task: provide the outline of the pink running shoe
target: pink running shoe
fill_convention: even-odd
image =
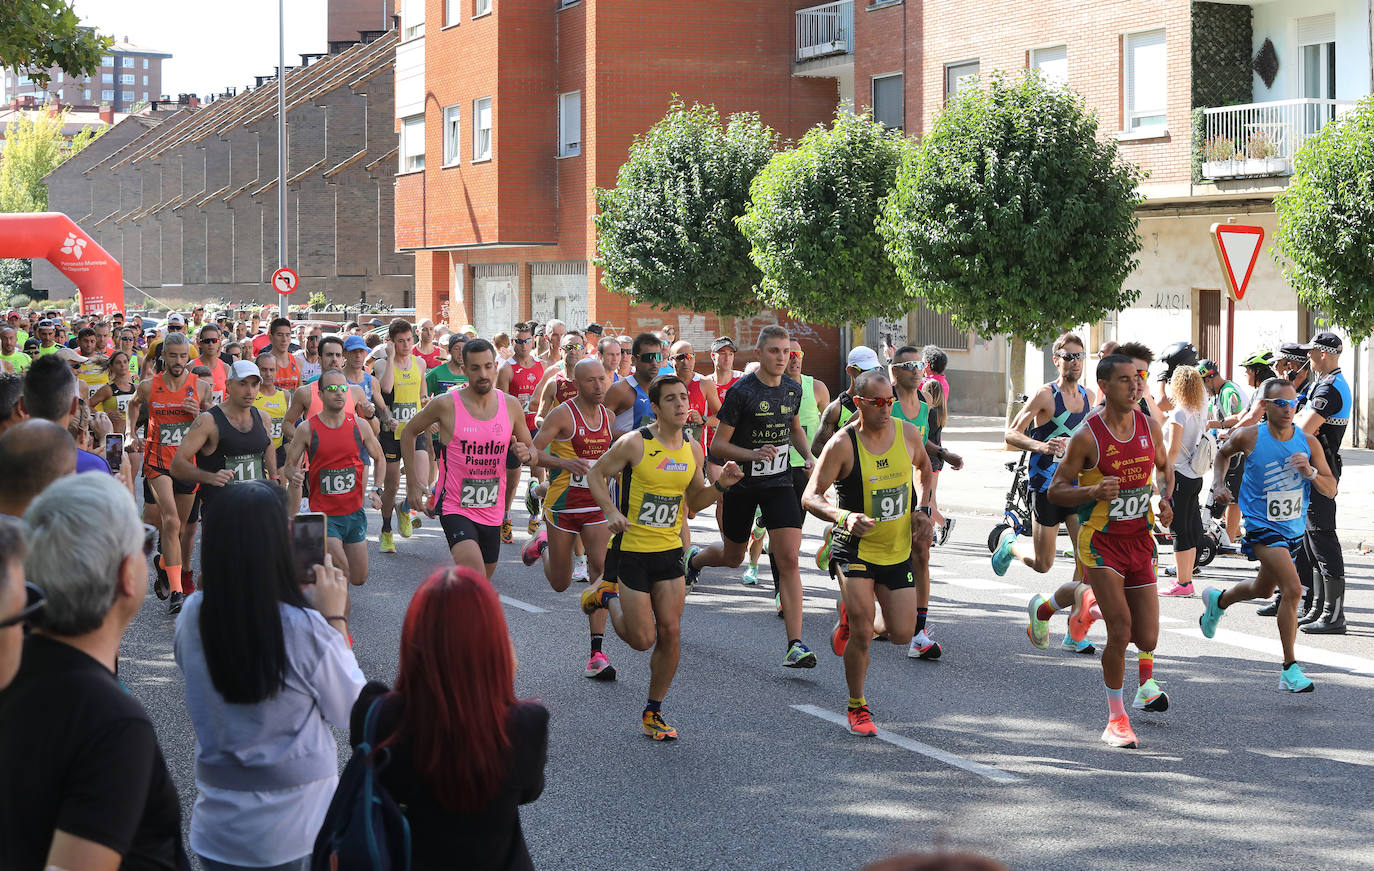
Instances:
[[[1164,596],[1187,597],[1194,595],[1194,585],[1190,582],[1185,584],[1176,583],[1167,591],[1160,593]]]
[[[521,560],[527,566],[532,566],[540,561],[544,549],[547,545],[548,539],[547,529],[541,529],[536,536],[529,541],[521,550]]]
[[[601,681],[614,681],[616,676],[616,671],[602,651],[596,651],[590,655],[584,674],[588,678]]]

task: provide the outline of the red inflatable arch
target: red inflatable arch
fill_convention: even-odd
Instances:
[[[64,213],[0,213],[0,258],[45,258],[78,286],[81,313],[102,315],[124,310],[122,267],[108,253]]]

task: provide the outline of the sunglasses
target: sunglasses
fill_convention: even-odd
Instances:
[[[805,351],[789,351],[788,354],[791,359],[803,359],[805,355]]]
[[[1136,369],[1135,374],[1142,380],[1148,380],[1148,370],[1142,370]]]
[[[1060,352],[1055,355],[1058,359],[1073,361],[1082,360],[1086,358],[1086,352]]]
[[[203,338],[198,341],[202,344],[212,344],[217,343],[222,340],[218,338]]]
[[[514,344],[519,345],[524,345],[534,340],[531,338],[526,338],[524,339],[518,338],[512,340]]]
[[[644,362],[651,362],[658,363],[664,361],[664,354],[661,352],[646,352],[638,355],[637,359]]]
[[[45,595],[41,588],[32,583],[25,582],[26,602],[19,612],[10,617],[0,621],[0,628],[6,628],[28,622],[30,617],[46,605]]]
[[[855,397],[857,401],[863,402],[875,408],[889,408],[897,401],[895,397],[877,398]]]
[[[891,364],[894,369],[901,369],[907,371],[922,371],[925,367],[925,362],[921,360],[914,360]]]
[[[561,349],[565,352],[577,349],[584,346],[578,342],[569,342],[561,345]]]
[[[1297,399],[1292,400],[1279,398],[1277,399],[1268,399],[1262,400],[1283,409],[1288,409],[1296,407],[1298,403]]]
[[[347,392],[350,387],[346,384],[332,384],[320,387],[324,391],[334,393],[338,393]]]
[[[683,354],[674,355],[669,358],[672,362],[685,362],[694,359],[694,354],[683,353]]]

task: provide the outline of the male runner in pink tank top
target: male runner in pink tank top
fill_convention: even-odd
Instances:
[[[495,388],[499,359],[491,342],[476,338],[463,347],[463,368],[469,379],[467,389],[453,389],[429,402],[410,423],[419,432],[438,422],[442,449],[439,478],[433,501],[426,502],[422,478],[411,474],[415,449],[412,439],[401,440],[410,505],[426,504],[429,514],[439,513],[455,564],[483,571],[490,580],[499,557],[506,488],[506,459],[512,453],[524,464],[538,463],[531,449],[532,439],[519,403]]]

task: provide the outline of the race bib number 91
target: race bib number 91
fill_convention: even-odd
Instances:
[[[488,478],[467,478],[463,479],[460,492],[460,506],[466,508],[488,508],[496,506],[498,499],[499,483],[496,477]]]
[[[1151,496],[1151,487],[1145,487],[1121,492],[1109,503],[1108,517],[1112,521],[1124,521],[1136,519],[1146,516],[1150,508]]]
[[[909,511],[908,498],[909,489],[905,487],[881,489],[873,491],[873,506],[876,513],[876,520],[880,522],[898,520]]]
[[[787,446],[777,446],[778,453],[770,460],[762,460],[752,461],[751,468],[751,477],[765,477],[780,474],[789,468],[790,462]]]
[[[1303,491],[1299,489],[1268,493],[1265,497],[1267,518],[1276,521],[1289,521],[1302,517],[1303,509]]]
[[[636,522],[644,526],[659,528],[670,528],[676,525],[682,497],[644,493]]]

